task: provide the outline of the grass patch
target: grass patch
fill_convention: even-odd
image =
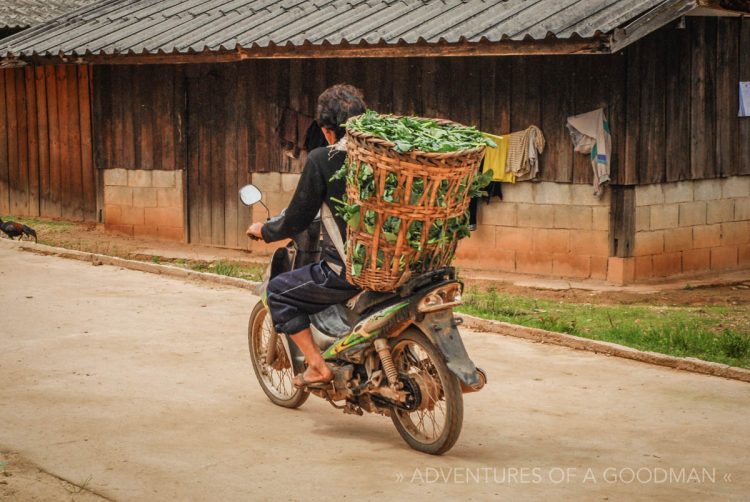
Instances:
[[[598,305],[562,302],[499,293],[493,289],[482,291],[470,288],[464,296],[464,304],[457,310],[473,315],[598,340],[613,342],[638,349],[657,352],[682,357],[693,357],[750,369],[750,318],[747,307],[729,307],[722,305],[702,306],[698,308],[644,305]]]
[[[262,280],[264,268],[258,265],[251,265],[238,262],[221,261],[211,262],[200,262],[193,261],[181,264],[174,263],[200,272],[204,272],[231,277],[235,277],[252,281],[258,281]]]

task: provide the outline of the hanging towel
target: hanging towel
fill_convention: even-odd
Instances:
[[[594,178],[593,184],[595,196],[599,197],[603,196],[605,186],[610,180],[611,146],[611,138],[609,126],[604,110],[601,108],[584,114],[568,117],[567,124],[576,152],[585,153],[590,153]]]
[[[482,173],[490,169],[493,171],[493,177],[491,181],[515,183],[515,175],[507,170],[507,158],[510,139],[509,135],[497,136],[486,133],[481,133],[486,137],[494,141],[497,147],[487,147],[485,151],[485,156],[483,162]]]
[[[517,181],[529,180],[535,178],[539,172],[539,160],[538,156],[543,152],[545,145],[545,139],[540,129],[536,126],[532,125],[525,130],[516,132],[510,134],[510,142],[507,160],[507,165],[506,170],[514,174]]]

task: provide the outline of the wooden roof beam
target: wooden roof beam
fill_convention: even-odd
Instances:
[[[24,56],[12,59],[38,64],[76,63],[83,64],[178,64],[230,62],[254,59],[367,58],[414,57],[506,56],[540,55],[609,54],[609,38],[603,35],[595,38],[585,39],[554,39],[490,42],[447,44],[449,43],[428,44],[424,43],[396,45],[326,45],[278,46],[239,48],[234,50],[181,53],[130,54],[44,55]]]

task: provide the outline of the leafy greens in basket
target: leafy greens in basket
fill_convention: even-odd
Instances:
[[[496,147],[495,143],[475,128],[458,125],[443,124],[431,119],[408,117],[396,117],[385,115],[381,115],[374,111],[368,110],[363,114],[350,120],[345,124],[348,130],[357,131],[374,135],[394,143],[393,149],[400,153],[404,153],[415,150],[431,153],[443,153],[467,150],[483,146]]]

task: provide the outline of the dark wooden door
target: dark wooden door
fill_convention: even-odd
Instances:
[[[247,113],[246,99],[241,99],[238,65],[192,65],[186,69],[187,111],[187,186],[188,216],[188,238],[191,243],[244,249],[248,245],[244,232],[249,223],[249,210],[240,204],[238,194],[239,188],[251,181],[248,168]]]

